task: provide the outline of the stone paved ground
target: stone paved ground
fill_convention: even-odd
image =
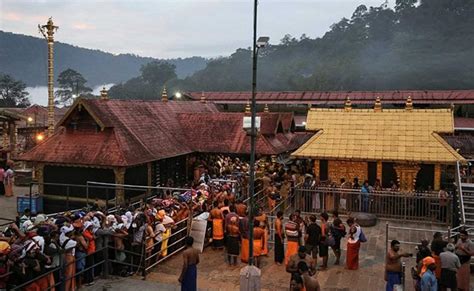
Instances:
[[[334,257],[331,253],[329,261],[330,268],[326,271],[318,272],[317,276],[324,290],[385,290],[384,272],[385,238],[385,221],[381,221],[376,226],[364,228],[364,232],[370,241],[362,245],[360,255],[360,269],[356,271],[345,270],[343,266],[333,266]],[[230,267],[224,261],[223,251],[206,248],[201,258],[201,262],[198,267],[198,287],[203,290],[239,290],[239,271],[245,264],[241,264],[236,267]],[[288,290],[290,275],[285,272],[285,267],[273,264],[273,252],[264,261],[261,280],[263,290]],[[182,265],[182,257],[178,255],[171,258],[158,267],[148,276],[146,280],[175,285]],[[395,234],[397,239],[407,241],[416,241],[422,236],[432,236],[431,232],[427,232],[421,235],[410,231],[398,230]],[[415,223],[390,222],[390,225],[404,227],[423,228],[438,230],[442,227]],[[403,259],[407,264],[406,272],[407,280],[407,290],[413,290],[409,272],[410,267],[414,265],[414,258]],[[401,249],[415,253],[414,246],[404,244]],[[345,239],[343,244],[343,262],[345,259]],[[396,238],[390,234],[389,239]]]
[[[0,196],[0,218],[5,218],[14,220],[17,214],[17,198],[15,198],[19,195],[29,194],[29,188],[27,187],[20,187],[14,186],[13,193],[14,191],[14,195],[15,196],[11,197]],[[0,224],[2,224],[7,221],[0,219]]]

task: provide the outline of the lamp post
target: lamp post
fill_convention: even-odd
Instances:
[[[254,0],[254,12],[253,35],[253,45],[252,85],[251,115],[250,151],[250,174],[249,188],[250,192],[249,207],[249,256],[248,265],[254,265],[253,246],[253,229],[254,209],[255,181],[256,134],[257,136],[256,127],[256,90],[257,68],[257,58],[259,49],[267,45],[270,37],[260,37],[257,41],[257,11],[258,1]]]

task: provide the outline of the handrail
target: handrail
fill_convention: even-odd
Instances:
[[[463,197],[462,188],[462,184],[460,172],[460,164],[458,160],[456,163],[456,176],[458,192],[459,197],[459,201],[461,213],[461,224],[463,224],[464,225],[466,221],[465,217],[465,213]]]

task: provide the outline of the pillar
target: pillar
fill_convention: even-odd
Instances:
[[[400,191],[405,192],[413,192],[415,189],[416,180],[417,174],[420,169],[420,167],[416,164],[407,163],[405,164],[396,164],[394,168],[395,168],[397,174]]]
[[[2,146],[4,151],[8,150],[9,146],[8,129],[8,123],[6,122],[4,122],[2,128]]]
[[[38,192],[41,194],[45,194],[44,191],[44,184],[43,186],[44,180],[44,165],[43,163],[39,163],[35,165],[35,170],[34,168],[35,174],[35,176],[38,183]]]
[[[376,175],[379,180],[381,184],[382,185],[383,185],[382,176],[382,161],[377,161],[377,173]]]
[[[434,189],[435,191],[439,191],[440,190],[441,182],[441,165],[439,164],[435,164],[434,167]]]
[[[16,139],[17,135],[16,126],[14,122],[10,123],[9,124],[9,144],[10,142],[9,146],[10,152],[13,157],[16,152]]]
[[[148,163],[147,164],[147,186],[151,187],[152,185],[153,180],[152,175],[152,163],[150,162]],[[147,189],[147,190],[148,195],[151,191],[151,189]]]
[[[125,182],[125,172],[126,168],[124,167],[118,167],[114,168],[115,179],[115,183],[118,184],[124,184]],[[121,204],[125,202],[125,195],[124,188],[121,186],[117,186],[115,195],[116,193],[117,204]]]
[[[318,160],[314,160],[314,175],[315,179],[317,176],[320,180],[319,173],[320,175],[320,161]]]

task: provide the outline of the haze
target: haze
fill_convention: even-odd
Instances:
[[[253,0],[147,0],[119,0],[83,0],[68,1],[46,0],[27,1],[19,0],[0,0],[0,30],[40,37],[37,24],[45,24],[49,16],[53,16],[54,21],[60,27],[55,40],[83,47],[97,49],[117,54],[128,53],[159,58],[170,58],[196,56],[212,57],[229,55],[240,47],[250,47],[252,39]],[[290,0],[286,1],[268,0],[260,0],[259,9],[259,24],[258,34],[270,36],[272,43],[278,43],[286,33],[298,37],[303,33],[312,38],[324,35],[330,25],[345,17],[350,18],[357,5],[379,6],[385,2],[381,0]]]

